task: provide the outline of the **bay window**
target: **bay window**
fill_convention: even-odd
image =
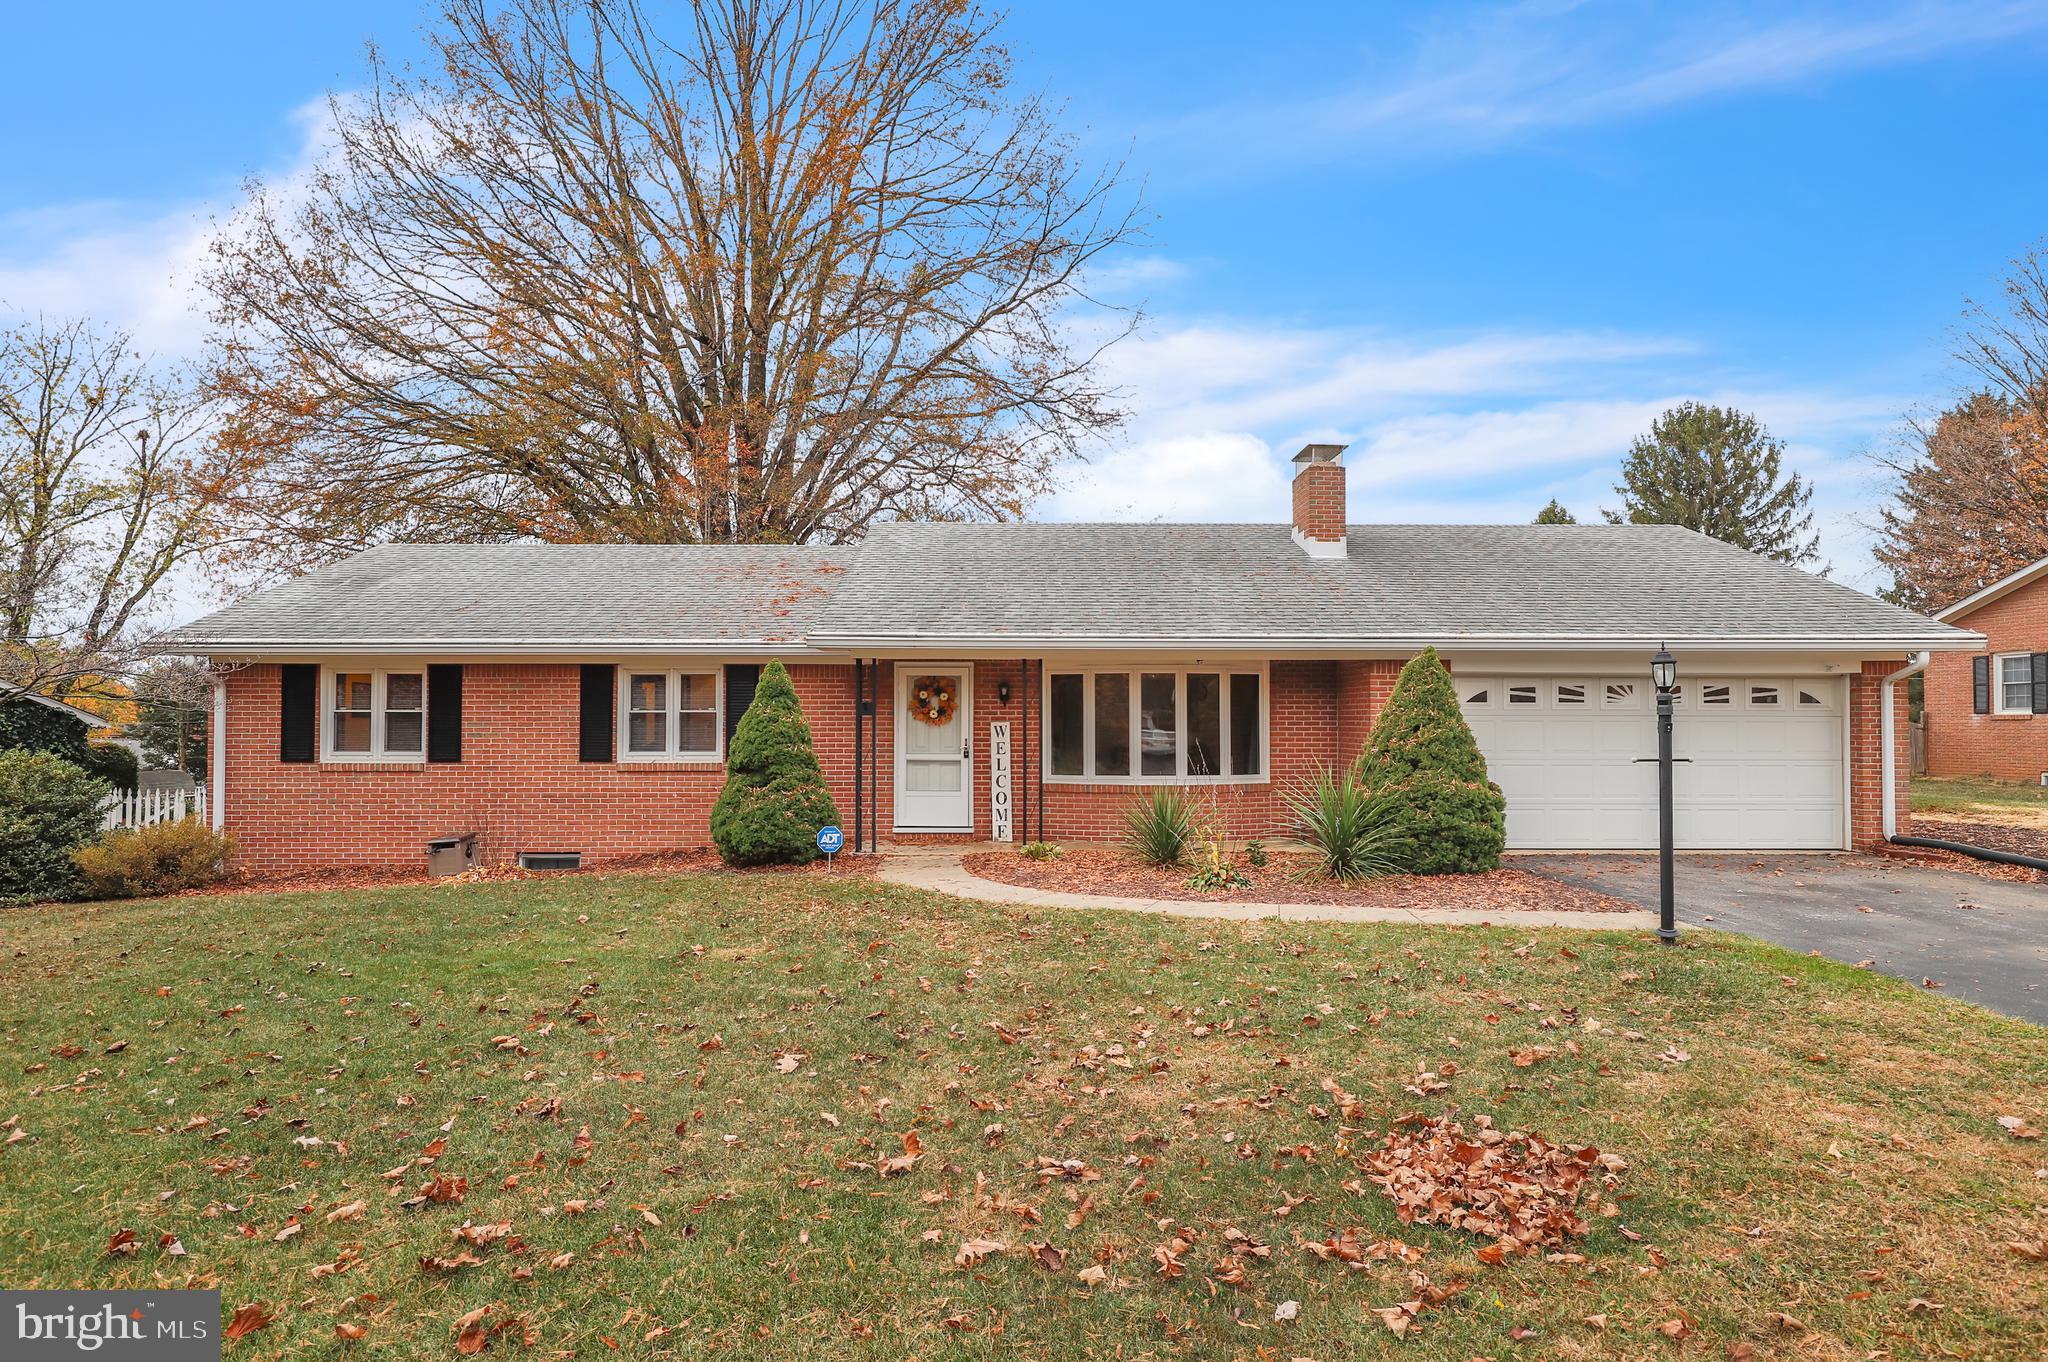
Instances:
[[[332,761],[415,761],[424,759],[425,706],[424,674],[418,670],[390,670],[330,668],[325,674],[323,735],[325,759]]]
[[[717,671],[663,670],[638,671],[620,668],[621,702],[618,707],[621,727],[619,750],[623,761],[715,761],[722,758],[722,727],[719,721],[720,681]]]
[[[1257,782],[1266,780],[1267,680],[1264,669],[1185,668],[1099,668],[1047,672],[1043,721],[1046,737],[1045,776],[1049,781],[1094,783]]]

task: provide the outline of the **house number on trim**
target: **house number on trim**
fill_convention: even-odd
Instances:
[[[990,726],[989,749],[990,770],[989,783],[991,806],[991,835],[993,840],[1006,843],[1013,840],[1012,827],[1013,796],[1012,791],[1010,726],[1007,721],[993,721]]]

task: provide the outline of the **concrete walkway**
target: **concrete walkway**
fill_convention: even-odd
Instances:
[[[876,876],[885,882],[979,901],[1052,908],[1125,910],[1197,918],[1244,920],[1391,922],[1425,925],[1494,925],[1520,927],[1561,927],[1586,930],[1651,930],[1657,923],[1651,912],[1523,911],[1458,907],[1424,910],[1336,904],[1266,903],[1235,900],[1192,900],[1113,896],[1065,892],[1011,885],[974,875],[963,866],[961,857],[974,851],[1010,849],[993,844],[961,846],[905,846],[887,850]]]

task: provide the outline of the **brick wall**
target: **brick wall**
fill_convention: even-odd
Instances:
[[[1905,665],[1904,658],[1864,662],[1859,672],[1849,678],[1850,826],[1852,846],[1864,848],[1883,842],[1882,727],[1882,680]],[[1909,831],[1909,744],[1907,688],[1903,682],[1893,688],[1894,726],[1895,813],[1897,830],[1903,834]]]
[[[1347,763],[1362,752],[1374,721],[1390,694],[1404,662],[1399,659],[1337,662],[1338,748]]]
[[[463,760],[459,763],[285,763],[278,761],[279,667],[258,664],[227,675],[226,811],[245,868],[259,876],[341,867],[417,868],[427,839],[454,832],[477,832],[480,862],[510,862],[522,851],[580,851],[591,862],[707,844],[709,810],[723,783],[725,767],[709,763],[583,763],[577,759],[578,671],[575,664],[470,663],[464,669]],[[1281,661],[1270,666],[1268,784],[1210,787],[1213,806],[1234,836],[1272,835],[1286,822],[1282,795],[1288,783],[1353,756],[1399,665]],[[989,723],[999,718],[1011,723],[1015,839],[1108,840],[1121,834],[1123,812],[1139,790],[1118,784],[1039,784],[1043,738],[1037,663],[983,660],[973,667],[974,830],[958,838],[991,836]],[[795,665],[790,669],[849,839],[854,831],[854,669],[845,665]],[[884,662],[878,669],[877,759],[862,764],[884,841],[894,835],[895,668]],[[946,840],[942,833],[902,840]]]
[[[1936,776],[1984,775],[2035,782],[2048,767],[2048,715],[1978,715],[1973,712],[1972,657],[2048,650],[2048,579],[2038,579],[1952,622],[1987,636],[1988,646],[1984,653],[1935,653],[1927,669],[1924,696],[1928,774]]]
[[[716,763],[583,763],[577,759],[578,671],[576,664],[466,664],[463,704],[463,760],[459,763],[283,763],[279,761],[279,667],[255,665],[227,675],[226,823],[240,841],[240,863],[253,874],[266,875],[334,867],[422,868],[426,839],[455,832],[477,832],[480,861],[507,862],[523,851],[581,851],[592,861],[707,845],[709,810],[723,783],[726,768]],[[790,670],[836,799],[850,812],[852,768],[852,668],[842,665],[795,665]]]

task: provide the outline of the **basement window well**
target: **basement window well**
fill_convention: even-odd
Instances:
[[[521,869],[535,871],[573,871],[581,868],[581,852],[524,852],[519,855],[519,864]]]

